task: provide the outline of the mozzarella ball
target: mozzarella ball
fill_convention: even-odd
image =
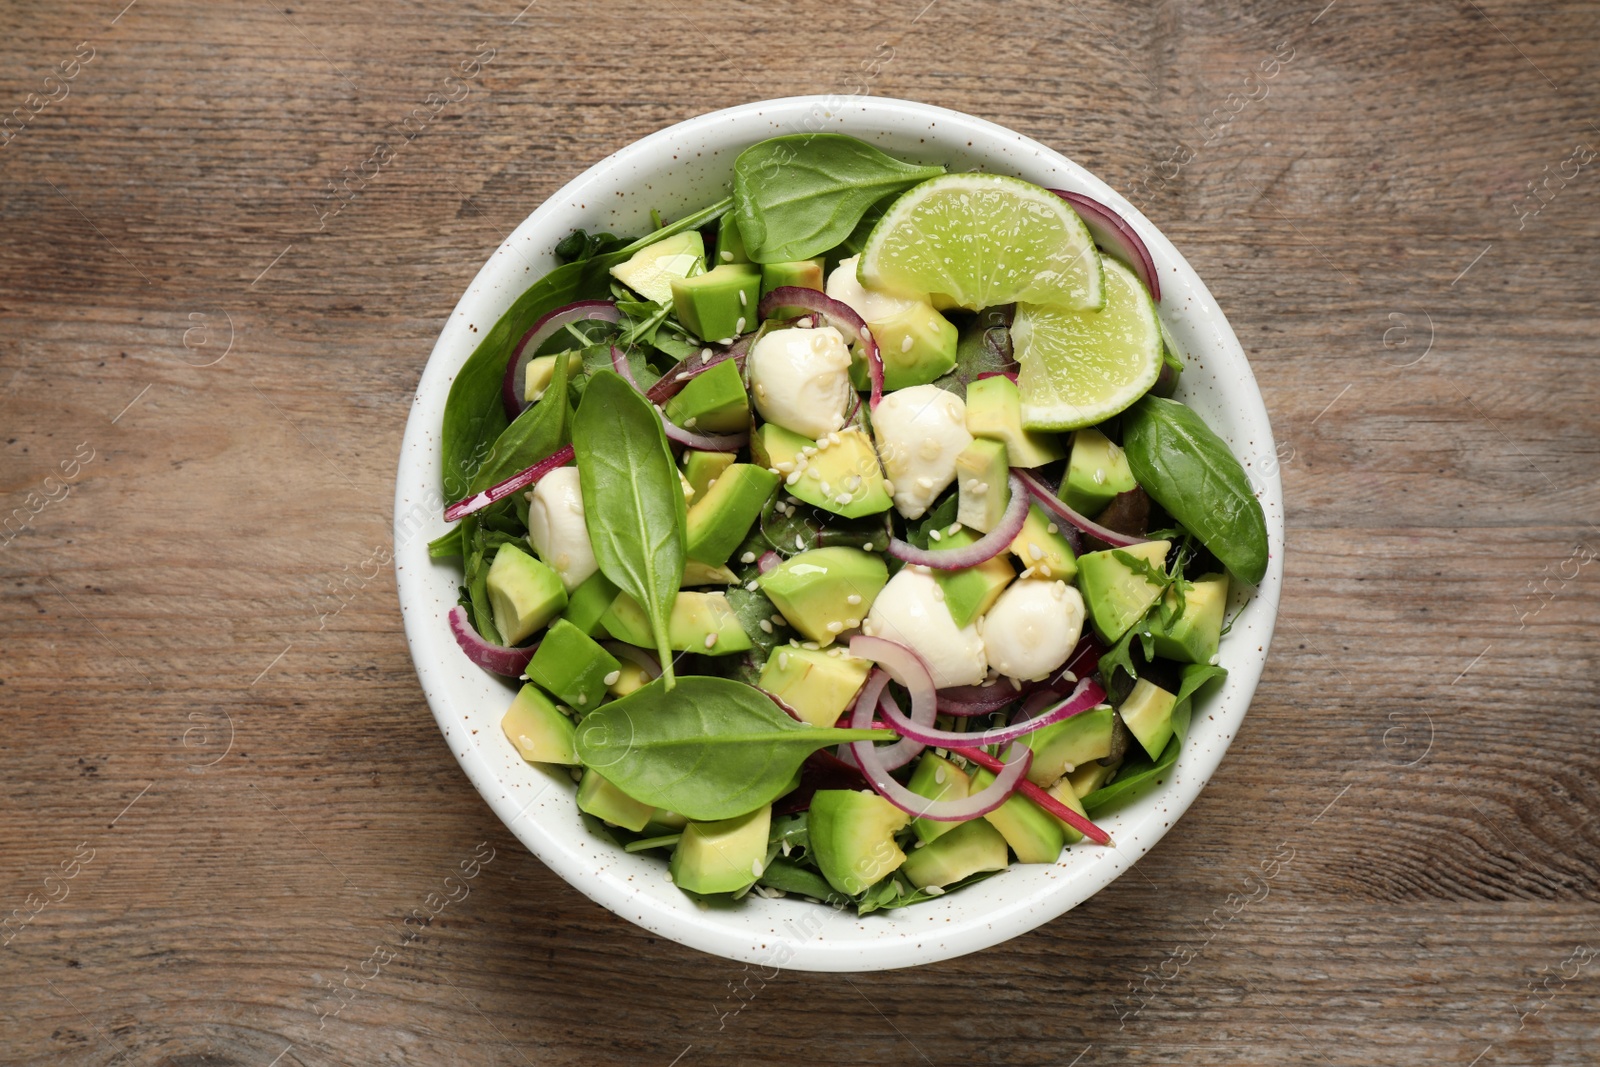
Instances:
[[[917,652],[929,667],[936,688],[977,684],[985,679],[987,672],[984,644],[975,626],[957,627],[944,601],[942,588],[924,568],[907,566],[891,578],[876,598],[862,628],[864,633],[902,644]]]
[[[902,515],[911,520],[920,517],[936,497],[955,479],[957,458],[973,439],[966,427],[965,406],[961,398],[930,383],[887,393],[873,415],[873,426],[878,451],[893,487],[893,501]]]
[[[827,326],[813,329],[792,328],[773,330],[759,339],[747,356],[747,369],[755,406],[763,418],[791,431],[816,439],[843,427],[853,389],[849,379],[851,357],[848,345],[837,329]]]
[[[859,255],[841,261],[828,278],[825,290],[827,296],[849,306],[868,323],[883,321],[915,306],[917,301],[866,289],[860,283],[857,272]]]
[[[989,664],[1002,674],[1020,680],[1041,680],[1064,664],[1080,638],[1085,612],[1083,600],[1078,590],[1062,582],[1018,581],[1008,587],[978,624]]]
[[[541,559],[556,571],[568,593],[598,570],[587,530],[578,469],[572,466],[557,468],[545,475],[529,493],[529,539]]]

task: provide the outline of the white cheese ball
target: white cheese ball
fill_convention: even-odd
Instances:
[[[859,255],[841,261],[828,278],[825,289],[826,295],[849,306],[868,323],[883,321],[915,306],[917,301],[866,289],[860,283],[857,272]]]
[[[903,389],[885,395],[872,418],[878,452],[893,488],[893,501],[902,515],[909,519],[920,518],[934,499],[955,479],[957,458],[973,439],[966,427],[965,406],[961,398],[930,383]]]
[[[545,475],[529,493],[529,539],[541,559],[555,571],[568,593],[598,570],[587,530],[578,470],[573,465],[556,469]]]
[[[1063,665],[1080,638],[1085,614],[1084,604],[1079,591],[1062,582],[1018,581],[1006,589],[978,624],[989,664],[1002,674],[1022,681],[1042,679]]]
[[[747,371],[755,405],[761,417],[791,431],[816,439],[843,427],[853,390],[849,378],[851,358],[848,344],[837,329],[827,326],[809,329],[795,328],[773,330],[759,339],[747,357]]]
[[[862,627],[864,633],[902,644],[916,651],[929,667],[936,688],[978,684],[985,679],[987,672],[984,644],[975,626],[957,627],[943,598],[943,593],[936,581],[924,568],[907,566],[894,576],[877,596]]]

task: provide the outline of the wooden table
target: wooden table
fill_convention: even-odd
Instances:
[[[0,367],[5,547],[0,553],[0,915],[0,1062],[21,1064],[672,1063],[1589,1064],[1600,1060],[1600,783],[1596,777],[1596,481],[1600,95],[1591,76],[1600,17],[1593,5],[1258,3],[1241,5],[1070,3],[509,3],[292,5],[73,0],[0,13],[0,106],[12,110],[0,159]],[[588,901],[519,848],[460,773],[427,712],[406,651],[387,553],[394,464],[410,398],[439,326],[481,261],[534,205],[591,162],[663,124],[755,97],[864,90],[959,108],[1043,139],[1137,198],[1208,281],[1251,356],[1276,428],[1289,514],[1287,580],[1276,642],[1247,724],[1208,790],[1137,871],[1062,919],[985,954],[911,971],[842,976],[756,973],[651,936]],[[473,855],[493,858],[413,942],[401,921]],[[424,130],[382,165],[364,164],[416,107]],[[468,94],[444,79],[477,56]]]

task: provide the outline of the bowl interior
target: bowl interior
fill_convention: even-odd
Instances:
[[[1164,836],[1210,777],[1242,721],[1263,666],[1277,608],[1282,560],[1282,502],[1266,411],[1243,352],[1209,292],[1175,248],[1127,202],[1094,176],[1045,146],[997,125],[928,105],[886,99],[806,97],[756,103],[702,116],[644,138],[597,164],[547,200],[490,256],[448,319],[423,373],[405,433],[398,475],[394,532],[397,579],[407,638],[428,702],[452,751],[493,810],[532,852],[575,887],[624,918],[687,945],[743,962],[824,971],[871,970],[936,961],[999,943],[1063,913],[1108,884]],[[1161,278],[1163,319],[1189,361],[1179,392],[1246,462],[1267,514],[1272,555],[1267,577],[1237,619],[1220,652],[1229,679],[1201,702],[1179,761],[1165,784],[1098,821],[1114,836],[1115,848],[1076,845],[1054,865],[1021,865],[939,900],[865,918],[798,900],[749,897],[733,907],[704,907],[671,886],[661,860],[629,854],[585,828],[575,807],[571,777],[524,763],[502,734],[498,723],[515,690],[467,662],[448,632],[445,615],[456,600],[457,561],[431,561],[426,542],[444,532],[437,437],[449,384],[481,336],[523,290],[554,265],[553,246],[574,228],[646,233],[652,207],[671,219],[726,196],[735,157],[746,146],[771,135],[826,131],[848,132],[902,158],[946,165],[952,170],[986,170],[1088,194],[1120,212],[1147,242]]]

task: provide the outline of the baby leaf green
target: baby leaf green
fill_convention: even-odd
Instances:
[[[684,530],[686,519],[685,500],[658,410],[616,372],[602,369],[591,377],[573,422],[572,444],[575,451],[588,534],[599,568],[610,580],[644,607],[657,642],[667,689],[675,682],[668,626],[686,560]]]
[[[844,742],[884,737],[882,731],[812,727],[798,722],[779,709],[767,695],[747,684],[711,676],[684,676],[670,693],[662,678],[585,716],[577,731],[577,750],[582,761],[635,800],[679,812],[693,820],[717,820],[744,814],[768,804],[790,788],[804,759],[818,749]]]
[[[540,400],[525,410],[500,434],[470,485],[470,492],[478,492],[544,459],[566,444],[568,439],[571,409],[568,399],[568,360],[561,358],[555,360],[552,378]]]
[[[744,150],[735,162],[733,195],[735,212],[748,256],[759,263],[806,259],[835,248],[849,237],[866,212],[881,199],[945,172],[943,167],[911,165],[889,156],[862,141],[840,134],[796,134],[767,139]]]
[[[1146,395],[1122,416],[1123,446],[1132,473],[1148,494],[1207,547],[1237,577],[1250,585],[1259,584],[1265,574],[1268,560],[1268,537],[1263,509],[1253,492],[1243,468],[1224,441],[1191,409],[1180,402]]]

